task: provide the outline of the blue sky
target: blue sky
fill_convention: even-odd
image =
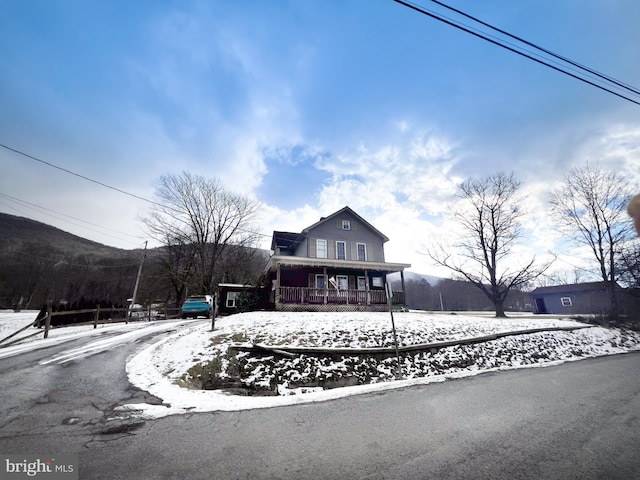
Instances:
[[[556,249],[557,237],[545,206],[549,190],[572,168],[590,160],[629,176],[630,183],[637,184],[640,174],[640,107],[586,85],[387,0],[317,1],[161,1],[1,0],[0,5],[0,143],[142,197],[152,198],[158,176],[184,171],[219,178],[228,189],[253,196],[262,204],[261,226],[267,247],[273,229],[299,231],[348,204],[391,239],[387,246],[387,260],[412,263],[414,272],[438,273],[420,252],[428,241],[453,229],[445,216],[452,208],[457,185],[465,179],[511,170],[521,179],[530,215],[522,255]],[[450,5],[526,39],[640,88],[640,3],[634,0],[486,1],[450,0]],[[30,217],[102,243],[128,248],[140,247],[146,238],[139,220],[149,205],[0,148],[0,211]],[[579,263],[578,252],[568,252],[561,269]],[[419,5],[453,16],[430,1],[420,0]]]

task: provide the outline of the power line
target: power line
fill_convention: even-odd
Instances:
[[[78,221],[90,225],[106,230],[140,240],[140,237],[116,230],[66,214],[23,200],[17,198],[0,192],[0,197],[17,203],[28,208],[38,209]],[[132,240],[127,240],[116,237],[107,233],[88,228],[73,222],[68,222],[74,225],[87,229],[100,234],[109,236],[116,239],[123,240],[133,244]],[[66,221],[68,220],[60,219]]]
[[[104,183],[81,174],[72,171],[36,157],[21,151],[0,143],[0,147],[4,148],[10,151],[43,164],[90,182],[146,202],[153,205],[160,207],[164,213],[168,215],[175,220],[188,224],[185,220],[169,214],[168,211],[172,211],[183,215],[184,212],[169,205],[165,205],[131,193]],[[245,229],[239,229],[238,232],[250,233],[269,238],[270,235],[257,232],[253,232]]]
[[[485,34],[464,26],[450,19],[445,18],[433,12],[409,2],[402,0],[393,0],[393,1],[420,13],[496,45],[538,63],[585,83],[612,94],[637,105],[640,105],[640,101],[637,101],[627,96],[568,71],[549,62],[536,57],[503,43],[499,40],[491,38]],[[610,77],[600,74],[594,70],[582,66],[576,62],[571,61],[535,45],[505,32],[505,34],[520,41],[543,51],[602,78],[634,93],[638,93],[638,90],[632,87],[628,87],[621,83],[613,80]],[[435,2],[476,21],[474,17],[465,14],[455,9],[451,8],[440,2]],[[479,22],[497,31],[502,31],[483,22]]]
[[[1,147],[18,154],[51,167],[93,183],[129,196],[164,208],[170,208],[156,202],[107,184],[59,166],[23,152],[0,143],[0,147]]]
[[[583,65],[566,57],[562,56],[508,32],[483,21],[462,11],[437,0],[430,0],[434,3],[459,14],[489,28],[500,33],[563,61],[568,63],[600,78],[615,84],[620,87],[629,91],[635,94],[640,94],[640,90],[637,89],[631,86]]]

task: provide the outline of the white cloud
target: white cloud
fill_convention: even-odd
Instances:
[[[387,261],[413,263],[413,270],[433,272],[434,268],[427,257],[419,253],[423,248],[425,239],[433,236],[438,229],[434,224],[438,216],[449,209],[460,179],[452,175],[451,170],[456,161],[447,140],[426,134],[405,138],[403,143],[372,147],[362,143],[355,150],[324,156],[317,161],[318,168],[331,173],[332,177],[322,188],[318,198],[317,208],[308,205],[288,211],[265,205],[263,209],[263,226],[267,231],[276,230],[298,231],[318,221],[319,217],[328,215],[348,205],[388,236],[391,241],[385,246]],[[327,149],[312,148],[313,152]]]
[[[401,142],[379,146],[372,146],[362,143],[352,151],[338,153],[335,157],[326,157],[320,164],[320,168],[333,174],[332,180],[324,188],[320,196],[320,206],[325,209],[348,204],[355,208],[386,210],[396,203],[408,208],[430,215],[441,213],[446,210],[460,180],[451,174],[452,167],[456,162],[452,147],[447,140],[431,134],[421,134],[411,138],[403,137]]]

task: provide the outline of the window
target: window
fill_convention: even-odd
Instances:
[[[336,257],[337,259],[346,260],[346,242],[342,241],[337,241],[336,244]]]
[[[315,277],[315,288],[320,289],[324,289],[325,287],[325,276],[322,274],[316,274]]]
[[[573,305],[570,297],[563,297],[559,300],[561,300],[562,306],[568,307]]]
[[[361,243],[357,243],[357,257],[358,261],[366,261],[367,259],[366,244]]]
[[[372,277],[372,286],[375,287],[383,287],[383,281],[382,277]]]
[[[236,308],[237,306],[237,301],[239,294],[239,292],[227,292],[226,305],[226,307],[231,308]]]
[[[319,258],[327,258],[327,240],[323,239],[316,239],[316,257]]]
[[[366,290],[366,277],[359,276],[357,280],[357,289],[360,290]]]
[[[350,221],[346,220],[342,220],[342,229],[345,230],[350,230],[351,228]]]
[[[348,290],[348,277],[345,275],[337,275],[336,279],[337,281],[337,289],[340,291],[344,291]]]

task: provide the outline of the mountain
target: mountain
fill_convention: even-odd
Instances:
[[[133,294],[143,254],[142,249],[126,250],[108,246],[82,238],[46,224],[26,218],[0,213],[0,308],[12,308],[19,305],[23,308],[40,308],[47,302],[63,303],[81,308],[93,308],[98,303],[105,306],[124,306]],[[147,250],[136,298],[139,303],[180,302],[161,260],[166,257],[167,250],[162,247]],[[253,278],[262,272],[268,253],[263,250],[237,246],[229,246],[222,257],[218,259],[216,269],[223,281],[243,283],[248,278]],[[187,277],[188,288],[197,288],[192,277]]]
[[[12,254],[28,245],[35,251],[40,250],[63,255],[72,258],[87,256],[102,258],[117,258],[129,255],[132,251],[112,247],[88,240],[43,223],[23,217],[0,213],[0,258],[4,259],[7,254]]]
[[[412,280],[416,281],[425,280],[432,286],[435,286],[442,281],[447,279],[446,278],[434,276],[433,275],[423,274],[412,272],[405,272],[405,280]]]
[[[435,286],[444,280],[447,280],[444,278],[426,274],[421,274],[416,272],[404,271],[404,277],[406,282],[410,281],[419,282],[424,280],[428,282],[431,286]],[[395,284],[400,282],[400,273],[393,273],[388,276],[390,282]]]
[[[39,308],[50,299],[77,302],[81,300],[112,298],[114,303],[121,305],[131,294],[142,254],[141,250],[126,250],[108,246],[82,238],[46,224],[26,218],[0,213],[0,309],[21,305],[25,308]]]

